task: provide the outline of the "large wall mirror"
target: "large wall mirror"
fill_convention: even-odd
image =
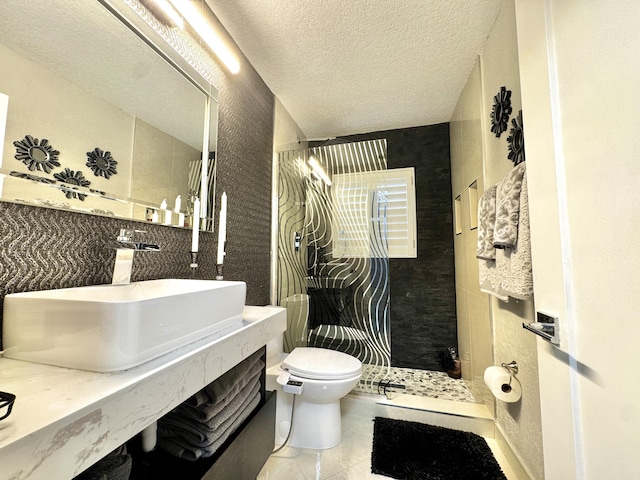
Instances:
[[[217,92],[158,37],[154,40],[152,30],[134,32],[128,23],[136,14],[126,1],[80,0],[49,0],[42,2],[3,0],[0,4],[0,92],[9,98],[0,168],[1,200],[181,226],[191,225],[195,197],[201,197],[201,223],[205,228],[212,225],[214,189],[217,128]]]

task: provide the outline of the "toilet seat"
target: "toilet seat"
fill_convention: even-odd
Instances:
[[[353,356],[337,351],[313,347],[298,347],[293,350],[284,360],[281,367],[293,375],[304,378],[320,380],[339,380],[351,378],[362,373],[362,363]]]

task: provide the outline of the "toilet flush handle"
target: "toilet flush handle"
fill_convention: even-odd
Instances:
[[[289,372],[285,371],[283,371],[276,379],[277,383],[282,386],[286,385],[289,380],[291,376]]]

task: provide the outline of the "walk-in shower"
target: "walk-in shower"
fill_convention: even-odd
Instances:
[[[387,169],[387,140],[381,139],[351,143],[334,141],[319,147],[279,153],[278,178],[278,270],[277,294],[279,304],[287,308],[288,327],[284,338],[284,349],[289,352],[298,346],[313,346],[334,349],[353,355],[364,363],[363,374],[358,390],[374,393],[401,391],[421,395],[429,395],[428,389],[436,389],[434,394],[457,400],[474,401],[460,380],[457,384],[443,372],[425,372],[408,369],[392,368],[391,345],[389,257],[415,257],[415,198],[413,168]]]

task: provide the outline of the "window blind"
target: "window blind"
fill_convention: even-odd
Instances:
[[[416,217],[414,168],[405,168],[388,170],[341,174],[334,174],[334,215],[333,224],[335,231],[333,257],[370,257],[413,258],[417,257],[416,232]]]

